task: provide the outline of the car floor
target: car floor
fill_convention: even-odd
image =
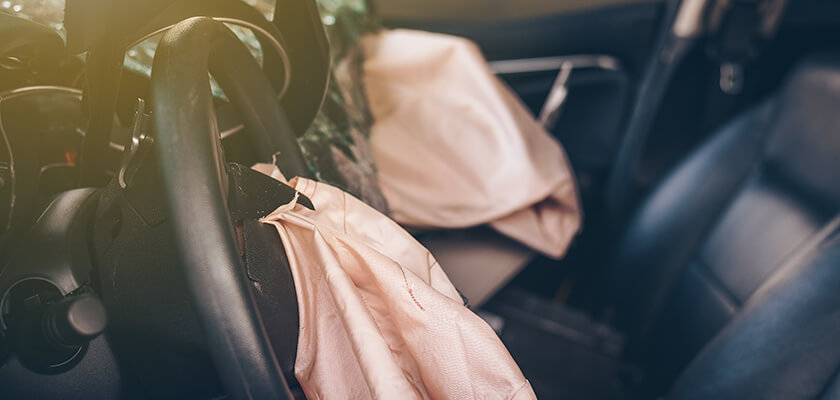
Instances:
[[[621,352],[623,337],[605,325],[593,321],[581,313],[562,307],[542,298],[509,286],[495,296],[477,312],[495,329],[526,377],[531,383],[539,399],[605,399],[628,398],[628,394],[624,392],[624,383],[638,375],[634,368],[623,363],[618,356]]]

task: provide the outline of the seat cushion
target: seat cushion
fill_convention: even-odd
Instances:
[[[487,227],[478,227],[464,230],[442,230],[426,232],[418,235],[418,239],[434,256],[455,286],[467,300],[471,307],[480,307],[537,256],[536,252],[521,244]]]
[[[611,302],[616,324],[628,332],[630,354],[648,367],[653,387],[667,385],[713,336],[718,333],[791,254],[818,231],[837,213],[840,202],[840,169],[836,160],[840,150],[840,71],[840,56],[825,54],[809,58],[792,73],[780,93],[724,127],[669,175],[642,205],[628,227],[617,249],[611,271]]]
[[[805,258],[802,264],[790,266],[790,270],[777,271],[778,278],[770,281],[702,352],[679,379],[668,397],[675,399],[782,399],[789,400],[822,398],[831,399],[840,397],[840,381],[836,372],[840,367],[840,289],[840,239],[840,231],[836,230],[822,241],[825,245]]]

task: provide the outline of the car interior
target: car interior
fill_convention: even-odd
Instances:
[[[429,0],[422,2],[399,0],[11,0],[0,2],[0,342],[0,398],[205,398],[306,398],[294,375],[299,319],[295,288],[282,242],[259,219],[291,199],[310,207],[289,188],[249,168],[253,163],[273,163],[283,174],[330,182],[380,210],[379,200],[325,157],[329,142],[353,155],[353,143],[329,131],[365,128],[346,116],[366,106],[351,96],[335,96],[338,87],[364,94],[362,81],[341,75],[362,35],[384,29],[411,29],[464,37],[477,44],[492,70],[564,147],[577,181],[584,225],[563,259],[551,259],[485,226],[462,229],[409,230],[440,264],[472,310],[493,328],[541,399],[840,399],[840,103],[840,3],[823,0]],[[352,162],[362,168],[373,161],[357,156]]]

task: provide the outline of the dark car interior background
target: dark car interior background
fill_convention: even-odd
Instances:
[[[304,398],[294,374],[298,319],[295,289],[282,244],[258,219],[295,196],[292,190],[244,166],[270,161],[288,175],[309,177],[336,185],[378,209],[388,207],[376,186],[374,161],[355,150],[370,134],[371,118],[364,91],[360,37],[380,29],[414,29],[463,36],[477,43],[494,71],[536,116],[555,113],[546,128],[563,144],[577,178],[584,215],[583,229],[562,261],[541,256],[482,227],[415,235],[433,254],[454,263],[508,262],[520,264],[470,305],[494,328],[540,399],[840,398],[840,66],[840,3],[826,0],[426,0],[285,0],[244,2],[240,0],[66,0],[66,11],[48,14],[56,1],[20,1],[45,7],[36,15],[12,0],[0,2],[0,266],[0,398]],[[549,111],[546,98],[561,86],[569,94]],[[211,247],[219,265],[195,265]],[[481,279],[451,272],[454,285]],[[230,279],[208,279],[202,268],[212,268]],[[196,15],[191,24],[167,33],[166,28]],[[347,156],[351,166],[336,163],[334,151]],[[209,215],[204,226],[189,225],[198,215]]]

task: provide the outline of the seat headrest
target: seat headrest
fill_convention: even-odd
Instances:
[[[766,158],[773,171],[793,183],[806,194],[832,206],[840,204],[840,53],[818,54],[809,57],[796,68],[789,77],[777,100],[777,111],[769,126]]]

